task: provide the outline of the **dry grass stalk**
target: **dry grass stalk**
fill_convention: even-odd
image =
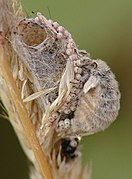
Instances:
[[[23,63],[21,55],[17,51],[15,44],[17,40],[17,36],[15,36],[15,28],[18,24],[23,18],[23,13],[21,7],[17,12],[16,7],[16,1],[2,0],[0,3],[0,27],[1,33],[0,40],[1,44],[0,49],[0,95],[6,109],[8,111],[9,119],[12,125],[27,156],[32,163],[33,164],[30,170],[30,178],[33,179],[52,178],[52,173],[54,178],[59,179],[59,178],[70,179],[76,178],[79,179],[88,179],[90,176],[90,171],[82,169],[81,164],[81,158],[79,150],[75,148],[75,153],[73,152],[73,156],[66,155],[62,149],[62,138],[57,135],[54,124],[49,127],[47,126],[41,129],[42,121],[43,118],[43,124],[44,126],[50,113],[54,110],[56,110],[62,106],[65,100],[70,92],[71,86],[70,80],[72,81],[74,73],[70,61],[66,64],[64,60],[61,67],[62,69],[56,73],[56,77],[52,76],[54,85],[47,84],[46,89],[41,87],[46,83],[37,80],[31,73],[30,69]],[[51,94],[51,100],[54,101],[50,107],[47,103],[47,99],[46,94]],[[52,99],[57,90],[59,90],[59,97],[54,100]],[[59,83],[60,79],[62,81],[60,87],[58,88]],[[8,118],[6,112],[2,114]],[[69,137],[63,140],[69,140]],[[65,73],[64,70],[65,66],[66,68]]]

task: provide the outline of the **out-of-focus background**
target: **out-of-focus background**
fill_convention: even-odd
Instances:
[[[74,39],[81,49],[85,49],[91,53],[92,58],[96,59],[99,58],[107,62],[115,73],[120,85],[120,90],[122,95],[121,102],[121,108],[120,113],[116,121],[106,130],[91,136],[85,137],[82,141],[83,164],[92,162],[92,179],[132,179],[132,0],[65,0],[67,1],[61,0],[22,0],[22,4],[28,16],[33,16],[31,11],[37,12],[41,12],[48,18],[52,18],[53,20],[58,22],[67,29],[72,35]],[[28,179],[28,162],[21,148],[13,130],[9,122],[4,119],[0,119],[0,179]]]

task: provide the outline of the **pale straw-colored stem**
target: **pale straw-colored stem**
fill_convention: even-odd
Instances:
[[[23,102],[20,96],[20,93],[16,85],[14,80],[7,60],[7,56],[5,54],[4,49],[1,44],[0,47],[0,69],[2,74],[4,78],[8,89],[11,97],[16,109],[25,132],[25,136],[26,136],[30,144],[36,158],[38,162],[42,175],[44,178],[45,179],[53,179],[53,176],[52,176],[50,167],[48,163],[37,138],[35,132],[33,125],[29,117],[28,118],[28,114]]]

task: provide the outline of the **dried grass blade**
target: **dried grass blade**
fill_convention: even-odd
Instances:
[[[28,102],[38,98],[43,95],[45,95],[53,91],[55,88],[51,88],[49,89],[45,89],[41,91],[35,93],[29,96],[22,101],[24,102]]]

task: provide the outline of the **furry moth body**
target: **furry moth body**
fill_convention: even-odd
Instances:
[[[42,121],[43,125],[55,123],[57,133],[64,136],[69,135],[79,135],[81,136],[94,133],[103,130],[109,126],[115,119],[117,117],[120,106],[120,94],[117,82],[114,75],[106,63],[101,60],[91,60],[88,53],[78,49],[69,32],[57,23],[47,19],[39,13],[35,19],[24,19],[20,21],[14,31],[17,31],[12,36],[12,43],[16,51],[26,66],[32,78],[33,88],[34,92],[36,92],[57,86],[48,96],[43,96],[38,99],[38,101],[41,107],[48,119],[45,123]],[[46,106],[50,106],[48,111]],[[67,64],[69,65],[67,69]]]
[[[84,67],[88,74],[84,75],[84,77],[86,76],[82,91],[81,90],[77,108],[74,114],[74,118],[72,120],[72,125],[71,130],[74,133],[82,135],[90,134],[106,129],[116,118],[117,117],[120,106],[120,93],[118,89],[118,84],[113,73],[112,72],[105,62],[101,60],[93,60],[92,63],[97,65],[96,66],[95,68],[92,64]]]

